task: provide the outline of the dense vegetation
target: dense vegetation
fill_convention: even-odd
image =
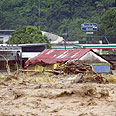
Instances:
[[[81,30],[81,24],[84,23],[98,23],[98,31],[93,33],[95,34],[93,35],[96,40],[99,40],[103,38],[103,37],[107,37],[109,39],[114,40],[115,38],[116,17],[115,1],[116,0],[0,0],[0,29],[16,29],[22,26],[26,26],[31,25],[39,27],[40,25],[41,30],[50,32],[55,33],[59,35],[63,35],[61,34],[65,33],[69,34],[67,36],[68,40],[87,40],[87,36],[84,31],[83,33]],[[41,9],[39,14],[39,5]],[[39,4],[39,1],[40,1],[41,4]]]

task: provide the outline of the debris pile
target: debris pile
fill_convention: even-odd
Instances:
[[[61,81],[61,82],[65,81],[73,83],[88,83],[86,82],[93,83],[107,83],[109,82],[108,79],[101,74],[98,74],[93,71],[91,65],[88,65],[80,61],[76,61],[72,62],[69,62],[60,66],[53,70],[47,70],[38,74],[38,72],[34,72],[34,75],[30,74],[32,75],[26,75],[28,74],[23,75],[24,77],[25,78],[20,78],[19,72],[21,71],[19,70],[18,69],[15,73],[11,74],[11,73],[4,78],[3,80],[6,81],[19,81],[23,82],[21,81],[32,82],[52,82]],[[27,71],[28,73],[28,70]]]
[[[75,62],[68,62],[68,63],[63,66],[65,67],[59,67],[56,69],[54,70],[58,71],[68,74],[75,74],[82,73],[89,72],[93,73],[92,68],[90,65],[87,65],[81,62],[82,61],[77,61]]]
[[[77,61],[75,62],[70,62],[64,65],[64,67],[59,67],[55,70],[60,72],[58,73],[61,74],[68,74],[69,75],[76,74],[76,75],[80,74],[82,75],[78,77],[78,76],[72,81],[75,83],[84,83],[88,82],[103,83],[108,83],[107,79],[106,79],[100,74],[98,74],[93,71],[91,66],[89,65],[87,65],[81,62],[82,61]]]
[[[65,67],[64,68],[64,72],[68,74],[75,74],[89,72],[93,72],[92,69],[92,67],[83,63],[78,61],[79,62],[73,62],[67,63]]]

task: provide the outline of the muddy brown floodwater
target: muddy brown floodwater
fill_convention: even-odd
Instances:
[[[80,83],[75,84],[67,83],[56,83],[58,82],[52,83],[39,83],[35,82],[31,83],[25,82],[1,82],[0,85],[0,116],[116,116],[116,84],[102,84],[90,83],[86,83],[78,84]]]

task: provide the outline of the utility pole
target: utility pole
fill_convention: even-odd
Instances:
[[[41,17],[40,11],[41,13],[40,8],[40,0],[38,0],[39,5],[39,9],[38,13],[39,17],[39,31],[40,29],[40,15]]]
[[[64,39],[64,47],[66,51],[66,45],[67,33],[63,33],[62,35]]]

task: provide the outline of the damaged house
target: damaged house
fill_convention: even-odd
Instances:
[[[99,73],[109,73],[110,71],[110,65],[109,61],[106,60],[96,53],[90,49],[74,49],[62,50],[46,49],[37,56],[31,59],[27,60],[25,64],[25,68],[27,68],[31,70],[36,70],[41,71],[48,70],[52,70],[56,68],[60,65],[65,64],[67,62],[81,61],[86,64],[92,66],[94,72]]]
[[[17,70],[17,66],[22,67],[24,67],[24,62],[29,59],[34,57],[44,50],[46,49],[46,43],[41,43],[37,44],[16,44],[18,45],[14,44],[10,45],[4,44],[0,44],[0,71],[6,71],[7,62],[8,60],[8,64],[10,68],[12,71]]]
[[[9,65],[11,71],[16,70],[17,69],[17,65],[19,64],[22,65],[21,50],[22,49],[18,46],[2,46],[4,45],[0,46],[0,71],[6,71],[8,67],[6,66]]]

